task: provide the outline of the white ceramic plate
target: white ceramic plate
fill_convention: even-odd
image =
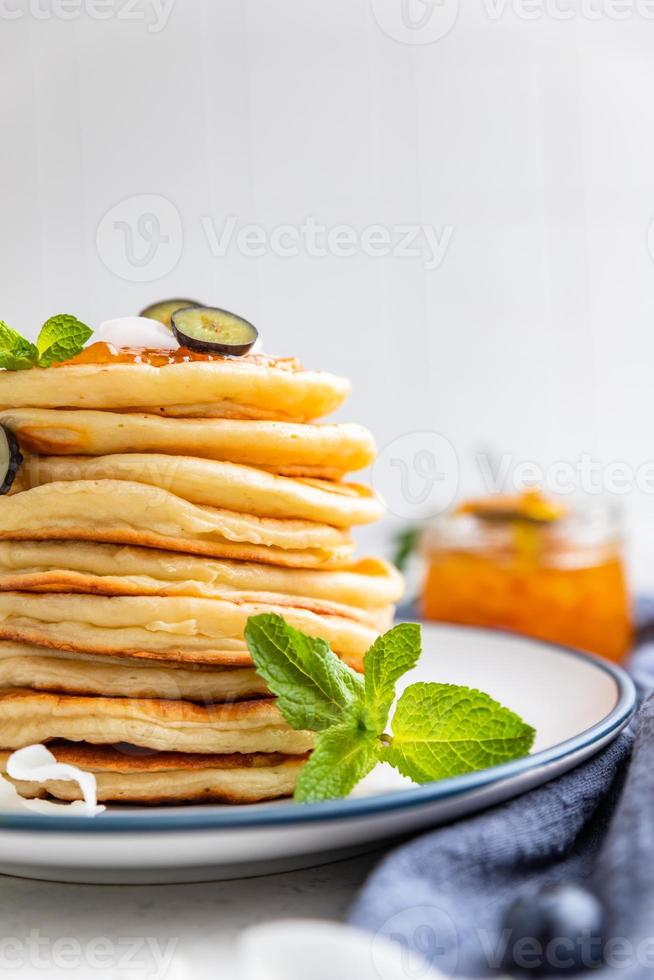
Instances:
[[[117,883],[215,880],[308,866],[368,848],[384,840],[438,825],[517,795],[567,771],[612,741],[629,720],[636,701],[633,683],[621,669],[596,658],[510,634],[457,627],[429,625],[423,627],[423,654],[419,667],[406,678],[406,684],[420,680],[458,683],[480,688],[520,714],[538,731],[532,755],[505,765],[423,786],[415,786],[384,765],[370,775],[349,799],[313,805],[297,805],[289,802],[233,807],[212,805],[166,808],[111,808],[97,818],[20,813],[0,814],[0,872],[49,880]]]

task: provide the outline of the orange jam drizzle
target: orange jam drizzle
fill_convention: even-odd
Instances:
[[[180,363],[187,363],[195,361],[209,361],[224,358],[213,355],[195,352],[183,347],[173,349],[155,348],[136,346],[118,347],[109,343],[100,341],[91,344],[74,357],[62,363],[67,365],[74,364],[106,365],[113,364],[146,364],[157,367]]]
[[[221,362],[237,360],[250,364],[273,367],[284,370],[297,371],[302,367],[295,358],[276,358],[258,354],[250,354],[235,359],[218,354],[203,353],[183,347],[169,349],[134,346],[119,347],[99,340],[85,348],[77,356],[52,366],[87,365],[100,366],[122,364],[143,364],[156,367],[195,362]]]

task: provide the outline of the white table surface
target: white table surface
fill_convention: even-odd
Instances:
[[[115,980],[237,980],[234,943],[240,931],[249,926],[285,918],[315,918],[343,920],[360,886],[385,852],[377,851],[363,856],[316,868],[257,878],[193,885],[111,886],[56,884],[0,876],[0,975],[55,980],[102,977]]]

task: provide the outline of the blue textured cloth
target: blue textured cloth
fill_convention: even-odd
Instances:
[[[636,720],[605,750],[567,774],[512,801],[421,836],[391,853],[372,874],[351,913],[352,924],[396,939],[422,955],[449,976],[487,977],[496,973],[508,940],[502,925],[507,908],[519,894],[528,896],[542,885],[565,882],[582,884],[600,896],[608,913],[610,942],[605,951],[610,965],[592,973],[593,977],[654,978],[654,911],[654,694],[654,600],[639,604],[639,641],[629,666],[642,699]]]

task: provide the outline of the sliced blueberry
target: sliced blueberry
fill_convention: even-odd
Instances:
[[[8,493],[12,486],[23,461],[18,442],[14,434],[7,428],[0,424],[0,496]]]
[[[170,299],[150,305],[140,312],[139,316],[146,317],[161,322],[170,329],[171,327],[171,317],[178,309],[193,307],[199,307],[201,304],[188,299]]]
[[[191,307],[176,311],[172,316],[172,327],[179,344],[184,347],[203,353],[233,356],[243,356],[250,351],[258,337],[258,331],[250,322],[232,313],[218,308],[198,307]]]

